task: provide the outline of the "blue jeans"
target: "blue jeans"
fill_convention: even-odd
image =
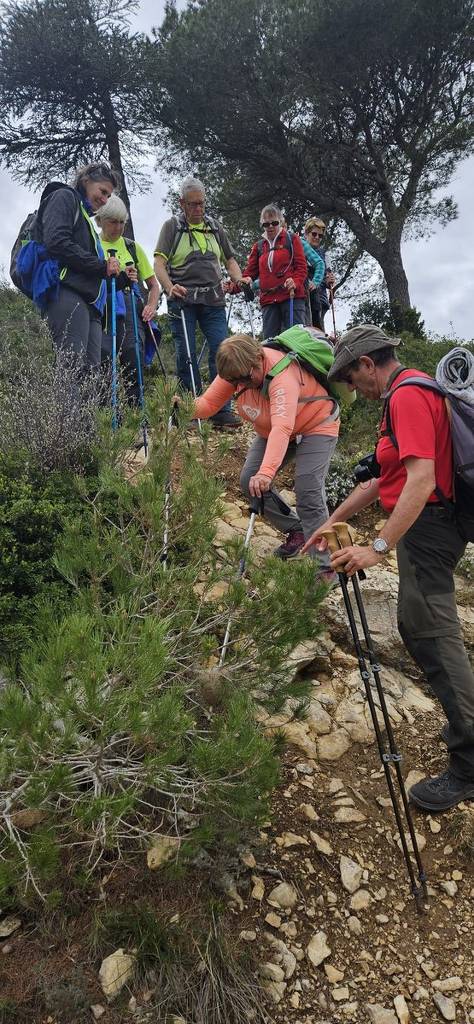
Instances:
[[[264,340],[274,337],[290,327],[290,300],[285,300],[287,301],[271,303],[262,306],[263,334]],[[304,325],[306,312],[305,305],[305,299],[293,299],[293,325],[301,324]]]
[[[211,382],[217,374],[216,361],[216,354],[220,344],[229,334],[226,318],[225,308],[209,306],[202,304],[182,305],[170,299],[168,303],[168,308],[171,315],[171,328],[176,350],[177,374],[179,382],[185,390],[192,391],[192,381],[180,311],[184,310],[188,338],[195,385],[197,394],[202,393],[202,381],[197,363],[196,346],[196,327],[198,323],[208,343],[208,355],[209,373]],[[226,411],[230,411],[231,404],[230,400],[221,408]]]

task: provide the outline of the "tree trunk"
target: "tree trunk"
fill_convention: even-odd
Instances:
[[[124,172],[122,162],[118,129],[112,102],[110,95],[107,93],[104,97],[103,103],[106,138],[110,166],[120,174],[122,184],[120,192],[120,195],[126,205],[129,216],[126,226],[125,233],[127,237],[134,239],[134,232],[130,209],[130,201]]]
[[[402,310],[411,308],[411,303],[407,277],[403,265],[399,243],[390,243],[386,241],[383,246],[383,254],[379,256],[378,260],[383,272],[388,292],[390,304],[398,306]]]

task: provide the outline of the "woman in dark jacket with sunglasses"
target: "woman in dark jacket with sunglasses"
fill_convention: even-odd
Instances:
[[[260,224],[263,230],[263,237],[253,245],[242,278],[247,285],[258,278],[260,287],[260,300],[262,311],[264,339],[274,337],[294,324],[305,324],[305,283],[308,275],[307,266],[302,244],[299,237],[285,228],[282,212],[276,207],[272,205],[263,208],[260,217]],[[293,318],[291,323],[291,307],[290,298],[294,298],[292,305]]]

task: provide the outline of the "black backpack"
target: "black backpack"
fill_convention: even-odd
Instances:
[[[177,249],[180,241],[183,235],[190,230],[186,221],[181,217],[175,217],[176,227],[176,232],[172,244],[171,249],[166,261],[169,265]],[[204,228],[193,228],[193,233],[199,232],[207,235],[210,231],[214,236],[220,246],[219,225],[211,216],[204,215],[203,219],[204,223]]]

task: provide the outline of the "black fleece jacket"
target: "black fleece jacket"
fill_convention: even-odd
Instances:
[[[79,293],[91,305],[97,299],[102,281],[106,276],[106,259],[99,259],[90,227],[81,209],[79,195],[75,190],[64,185],[42,199],[41,206],[41,236],[49,256],[58,261],[60,269],[66,271],[61,283]],[[76,218],[78,209],[80,215]]]

